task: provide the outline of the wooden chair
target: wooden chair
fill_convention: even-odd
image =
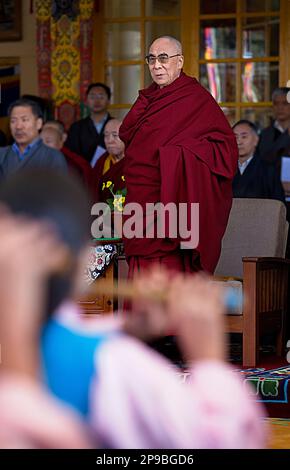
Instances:
[[[288,230],[288,223],[286,219],[286,208],[284,204],[275,200],[238,198],[234,199],[226,232],[223,239],[221,255],[215,272],[216,276],[223,276],[234,278],[242,278],[243,299],[244,299],[242,311],[227,315],[227,332],[236,333],[241,333],[243,337],[243,367],[256,367],[259,355],[259,342],[262,334],[277,333],[277,355],[281,356],[285,347],[285,323],[287,308],[288,271],[290,260],[285,259]]]

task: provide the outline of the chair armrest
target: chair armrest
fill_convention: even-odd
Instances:
[[[262,263],[269,263],[286,265],[290,265],[290,259],[281,258],[277,257],[243,257],[242,259],[243,263],[257,263],[255,264]]]
[[[243,278],[242,277],[228,276],[222,276],[214,275],[213,278],[214,280],[223,282],[232,281],[237,281],[242,282],[243,280]]]

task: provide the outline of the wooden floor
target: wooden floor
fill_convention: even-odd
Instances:
[[[267,418],[266,421],[269,425],[270,431],[269,442],[267,447],[270,449],[290,449],[290,419],[271,418]]]

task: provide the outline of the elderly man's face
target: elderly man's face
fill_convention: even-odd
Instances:
[[[52,148],[59,150],[61,149],[63,145],[63,141],[62,137],[60,133],[56,128],[48,126],[44,126],[41,132],[40,136],[45,145]]]
[[[16,106],[12,111],[10,117],[10,127],[11,133],[15,141],[20,148],[24,148],[34,141],[39,135],[39,131],[42,125],[42,119],[37,117],[34,115],[30,106]]]
[[[110,119],[112,120],[109,120],[105,127],[104,132],[104,140],[106,148],[108,152],[109,153],[115,156],[120,158],[124,155],[125,145],[121,139],[119,137],[119,129],[121,125],[121,121],[114,119]]]
[[[157,59],[153,65],[149,64],[149,68],[153,81],[162,88],[170,84],[179,77],[183,64],[183,55],[175,55],[179,53],[174,42],[164,38],[160,38],[153,42],[149,50],[149,54],[156,57],[161,54],[166,54],[169,56],[176,56],[170,58],[166,64],[161,64]]]

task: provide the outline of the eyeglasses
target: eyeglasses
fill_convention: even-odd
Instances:
[[[149,54],[145,58],[147,64],[150,65],[154,65],[157,59],[160,64],[167,64],[169,61],[169,59],[177,56],[181,56],[183,54],[177,54],[169,56],[168,54],[164,53],[160,54],[157,57]]]

